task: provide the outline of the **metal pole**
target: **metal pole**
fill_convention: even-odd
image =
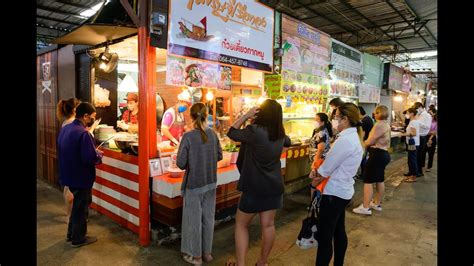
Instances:
[[[149,170],[150,146],[151,112],[149,111],[150,105],[150,98],[156,96],[151,94],[153,90],[153,76],[156,71],[151,71],[155,66],[155,50],[150,46],[150,42],[148,24],[148,1],[140,0],[139,12],[140,26],[138,29],[138,59],[139,75],[138,79],[139,95],[139,114],[138,119],[139,133],[139,154],[138,158],[139,174],[139,244],[142,246],[148,246],[150,243],[150,189],[149,179],[150,175]]]

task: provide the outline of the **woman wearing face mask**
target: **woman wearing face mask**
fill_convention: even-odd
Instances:
[[[337,129],[340,133],[338,137],[327,154],[325,160],[318,170],[310,172],[310,176],[316,179],[317,182],[321,182],[330,176],[324,189],[320,205],[319,226],[316,236],[318,243],[316,265],[328,265],[333,255],[333,243],[334,245],[334,265],[343,265],[348,242],[345,227],[345,209],[354,194],[354,177],[357,172],[363,154],[362,141],[362,132],[360,118],[360,113],[358,107],[352,103],[346,103],[337,108],[334,118],[337,123]]]
[[[314,124],[315,128],[310,142],[309,149],[310,153],[309,158],[312,164],[312,169],[315,170],[323,163],[326,155],[329,150],[330,146],[329,140],[333,135],[332,130],[332,126],[327,115],[324,113],[316,113]],[[311,198],[314,192],[316,183],[312,180],[311,187]]]
[[[117,127],[121,128],[122,129],[131,133],[137,133],[138,131],[138,95],[135,93],[131,92],[130,91],[125,99],[127,102],[127,110],[123,112],[121,119],[117,123]]]
[[[161,126],[162,140],[164,141],[169,140],[171,145],[179,145],[179,138],[184,134],[185,130],[185,124],[184,113],[188,108],[191,104],[190,97],[188,93],[184,93],[178,94],[178,103],[174,106],[167,109],[163,116]]]
[[[413,108],[409,108],[407,111],[406,118],[410,118],[410,122],[407,127],[406,132],[402,134],[402,135],[407,137],[405,142],[408,144],[410,138],[414,138],[416,149],[412,151],[408,150],[408,162],[409,172],[405,175],[406,176],[405,182],[416,182],[416,179],[419,174],[419,170],[417,158],[417,153],[420,152],[420,121],[414,118],[417,114],[417,110]]]
[[[336,109],[344,104],[344,102],[339,98],[334,98],[329,102],[330,108],[329,119],[331,122],[333,130],[333,137],[331,137],[331,143],[334,142],[335,138],[338,133],[337,128],[337,121],[335,121],[334,116],[335,118]]]

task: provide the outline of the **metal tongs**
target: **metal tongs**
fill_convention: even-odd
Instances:
[[[99,149],[102,145],[115,137],[115,135],[113,135],[107,139],[101,143],[99,143],[101,144],[97,146],[96,149]]]

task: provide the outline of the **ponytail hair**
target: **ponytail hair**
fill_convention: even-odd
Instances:
[[[317,113],[316,115],[319,117],[322,122],[324,122],[324,126],[328,132],[329,133],[329,137],[333,137],[333,135],[332,124],[330,123],[328,115],[324,113]]]
[[[79,99],[73,98],[71,98],[67,100],[60,100],[57,105],[57,110],[56,114],[59,121],[63,121],[61,120],[66,119],[74,115],[76,107],[81,103]]]
[[[338,107],[340,114],[347,117],[349,121],[351,127],[356,127],[362,147],[364,150],[363,140],[362,121],[361,123],[362,116],[359,110],[358,106],[353,103],[348,102],[341,105],[343,106]]]
[[[190,109],[190,114],[193,121],[193,123],[194,127],[200,131],[201,137],[203,143],[207,143],[208,137],[205,131],[205,127],[206,121],[208,114],[206,106],[202,103],[199,102],[192,105]]]

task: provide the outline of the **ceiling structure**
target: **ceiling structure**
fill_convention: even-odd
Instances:
[[[37,33],[36,37],[37,41],[36,45],[38,49],[48,46],[54,39],[72,31],[75,28],[79,26],[86,21],[97,12],[105,1],[101,0],[37,0],[36,23],[36,27]]]
[[[408,64],[413,72],[426,72],[425,76],[436,80],[437,70],[437,55],[416,58],[416,52],[437,51],[437,0],[431,0],[305,0],[259,0],[263,3],[279,11],[294,17],[318,29],[331,35],[331,37],[362,51],[379,56],[385,62],[392,62],[400,66],[404,66]]]

